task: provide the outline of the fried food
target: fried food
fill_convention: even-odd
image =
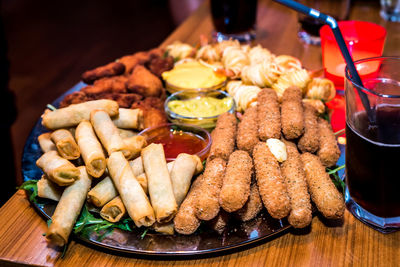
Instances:
[[[220,209],[219,198],[220,193],[223,182],[223,178],[225,173],[226,163],[222,158],[216,158],[209,161],[206,165],[205,170],[203,174],[204,177],[199,189],[200,193],[197,195],[196,210],[196,218],[203,220],[210,220],[217,216]]]
[[[151,96],[156,97],[161,95],[164,89],[162,85],[161,81],[158,77],[153,74],[142,65],[137,65],[134,69],[132,73],[129,77],[127,83],[127,88],[130,92],[139,94],[146,97]]]
[[[277,219],[281,219],[287,216],[290,211],[290,203],[286,185],[282,176],[278,161],[277,161],[264,142],[259,142],[255,147],[253,153],[253,157],[256,174],[257,183],[260,195],[267,210],[272,217]]]
[[[110,77],[102,78],[100,79],[95,81],[93,85],[87,86],[81,89],[81,92],[85,93],[86,95],[91,96],[99,94],[110,93],[126,93],[127,91],[126,87],[126,83],[128,79],[126,76],[113,76],[115,77]]]
[[[262,209],[262,201],[259,192],[258,187],[256,182],[254,181],[251,185],[250,190],[250,194],[248,199],[246,203],[241,209],[236,212],[237,216],[242,221],[248,221],[256,217],[258,214]]]
[[[63,188],[52,182],[48,179],[47,179],[46,175],[42,175],[41,179],[37,181],[37,193],[39,197],[44,198],[50,199],[55,201],[59,201],[61,197],[63,190]]]
[[[133,103],[131,107],[132,109],[139,108],[147,108],[151,107],[157,109],[161,111],[164,111],[164,99],[160,97],[146,97],[144,99]]]
[[[300,88],[295,86],[291,86],[285,90],[282,97],[281,112],[282,131],[286,139],[295,139],[299,137],[303,134],[304,130],[304,115],[302,103],[302,92]]]
[[[255,106],[249,108],[245,111],[241,121],[239,122],[238,127],[236,141],[238,149],[246,151],[251,155],[254,147],[259,141],[258,137],[257,124],[257,107]]]
[[[84,82],[88,84],[92,84],[94,81],[105,77],[109,77],[123,74],[125,70],[125,65],[119,62],[112,62],[102,66],[98,67],[94,69],[84,72],[81,77]]]
[[[144,119],[143,124],[144,122],[144,128],[146,128],[156,126],[167,123],[167,118],[164,111],[163,111],[153,108],[149,107],[151,108],[147,108],[143,109]]]
[[[144,65],[149,59],[149,53],[144,51],[139,52],[135,53],[132,55],[127,55],[122,57],[117,61],[125,65],[125,74],[130,74],[134,68],[138,65]]]
[[[319,149],[317,153],[320,158],[322,163],[327,167],[334,166],[338,160],[340,156],[340,150],[337,143],[336,138],[328,121],[318,117],[319,140],[320,146],[319,144]]]
[[[287,186],[287,190],[290,200],[291,211],[288,217],[288,220],[291,225],[296,228],[303,228],[310,224],[312,219],[312,214],[310,198],[307,187],[303,164],[296,146],[294,143],[288,141],[284,141],[286,148],[288,156],[286,161],[281,164],[281,170]]]
[[[212,142],[210,150],[209,159],[211,160],[215,158],[220,158],[226,161],[228,160],[234,149],[235,145],[236,134],[237,122],[235,115],[227,112],[222,114],[218,118],[215,129],[213,130],[211,134],[213,142]]]
[[[229,222],[230,216],[231,215],[223,210],[220,210],[220,211],[217,216],[213,219],[207,222],[208,226],[215,231],[220,235],[224,232],[225,229]]]
[[[124,205],[120,196],[117,196],[106,204],[104,205],[100,211],[100,216],[106,220],[113,223],[120,221],[120,220],[126,213],[126,209]]]
[[[174,227],[177,232],[181,234],[190,235],[196,231],[200,224],[200,220],[196,217],[195,212],[196,214],[196,208],[197,196],[203,192],[201,190],[204,179],[204,176],[200,174],[192,184],[189,192],[179,208],[179,209],[174,219]]]
[[[155,75],[160,78],[163,72],[168,71],[172,69],[174,65],[174,61],[173,57],[169,56],[167,57],[155,57],[150,60],[146,65],[149,70]]]
[[[307,153],[302,154],[301,157],[304,167],[308,189],[310,193],[312,201],[315,203],[318,209],[323,215],[325,217],[329,219],[337,219],[343,217],[345,209],[345,205],[342,194],[336,188],[325,169],[325,168],[320,160],[320,158],[310,153],[306,152]]]
[[[258,136],[263,142],[270,138],[275,138],[279,139],[281,136],[281,118],[278,100],[277,93],[273,90],[268,88],[262,90],[258,93],[257,100],[257,118],[258,132]]]
[[[85,93],[81,91],[76,91],[78,92],[73,92],[73,93],[66,96],[64,98],[60,103],[59,106],[59,108],[63,108],[68,106],[72,104],[77,104],[85,102],[91,100]]]
[[[73,136],[70,131],[69,131],[65,129],[58,129],[51,133],[51,138],[52,140],[55,144],[57,148],[58,153],[64,158],[69,160],[73,160],[79,158],[81,154],[80,149]]]
[[[129,108],[133,103],[142,99],[144,97],[138,94],[130,93],[104,93],[102,94],[97,95],[93,98],[98,99],[108,99],[113,100],[118,103],[119,107],[122,108]]]
[[[43,153],[45,153],[49,151],[55,151],[57,150],[56,146],[51,139],[51,132],[47,132],[38,136],[38,139],[39,145]]]
[[[118,192],[114,185],[112,180],[110,176],[106,176],[89,191],[87,197],[89,202],[90,202],[97,207],[101,207],[103,206],[117,196],[118,196]]]
[[[304,132],[303,136],[299,139],[298,144],[297,143],[299,149],[304,153],[304,152],[308,152],[313,153],[317,151],[319,147],[319,134],[318,125],[317,118],[318,120],[317,112],[314,107],[307,103],[303,103],[304,113]]]
[[[139,109],[131,109],[119,108],[119,114],[116,116],[112,118],[113,122],[116,126],[116,127],[126,129],[131,129],[142,130],[143,128],[143,111]]]
[[[219,198],[219,202],[221,206],[225,211],[229,212],[233,212],[238,210],[243,207],[248,199],[250,193],[251,175],[252,177],[253,165],[252,160],[248,153],[244,151],[237,150],[230,155],[225,174],[223,179],[223,183],[220,194]]]

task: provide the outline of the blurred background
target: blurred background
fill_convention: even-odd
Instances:
[[[203,0],[149,0],[145,1],[135,0],[119,0],[113,1],[97,0],[79,1],[75,0],[67,1],[0,0],[0,59],[1,69],[0,108],[2,117],[0,121],[1,135],[1,167],[0,206],[14,194],[16,186],[22,182],[21,173],[21,161],[23,146],[32,128],[45,108],[46,104],[50,103],[80,80],[80,75],[87,70],[110,62],[124,55],[156,47],[193,11],[201,4]]]

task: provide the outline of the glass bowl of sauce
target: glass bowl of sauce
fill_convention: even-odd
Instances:
[[[204,129],[191,125],[183,124],[170,123],[148,128],[139,133],[139,135],[145,136],[148,143],[153,143],[162,144],[167,162],[173,161],[181,153],[185,153],[199,156],[202,161],[207,158],[211,145],[211,135]]]
[[[195,125],[210,130],[214,128],[219,115],[226,112],[234,113],[235,109],[235,102],[232,96],[231,96],[226,92],[219,90],[213,90],[211,91],[180,91],[173,94],[168,97],[165,102],[164,107],[169,120],[174,123],[181,123]]]

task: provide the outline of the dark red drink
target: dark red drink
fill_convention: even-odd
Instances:
[[[400,106],[384,104],[376,107],[376,125],[371,126],[365,112],[355,113],[353,118],[356,130],[348,124],[346,126],[346,135],[347,139],[346,152],[346,182],[352,199],[364,209],[377,216],[385,218],[400,216],[400,174],[399,170],[400,164]]]
[[[256,20],[257,0],[211,0],[211,10],[213,22],[216,30],[219,32],[227,34],[236,34],[246,32],[253,30]]]

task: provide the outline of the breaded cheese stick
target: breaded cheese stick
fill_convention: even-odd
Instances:
[[[210,220],[214,218],[218,213],[220,209],[219,198],[220,192],[222,185],[226,167],[226,162],[220,158],[216,158],[207,162],[205,170],[203,174],[204,178],[204,182],[200,186],[200,193],[197,197],[196,210],[196,215],[198,219],[205,220]]]
[[[322,163],[327,167],[334,166],[338,160],[340,156],[340,150],[337,143],[336,139],[329,122],[321,118],[318,118],[319,140],[319,149],[317,154],[320,158]]]
[[[49,151],[55,151],[57,150],[56,146],[51,139],[51,132],[47,132],[38,136],[38,139],[39,145],[43,153],[45,153]]]
[[[197,196],[202,193],[200,190],[202,186],[201,186],[204,180],[204,176],[200,174],[192,184],[189,192],[179,208],[179,209],[174,219],[174,227],[177,232],[181,234],[188,235],[192,234],[196,231],[200,224],[200,220],[195,215],[196,210],[196,206]]]
[[[91,185],[91,177],[87,174],[86,169],[83,165],[77,169],[80,172],[79,179],[65,189],[53,215],[51,224],[46,234],[46,238],[52,243],[59,246],[63,246],[68,242],[68,238],[72,230],[76,220],[84,204],[87,194]]]
[[[63,158],[58,155],[57,151],[50,151],[45,153],[36,161],[36,165],[43,170],[43,171],[50,180],[61,186],[66,186],[71,184],[75,182],[75,180],[79,179],[79,175],[80,173],[78,168],[74,166],[71,162]]]
[[[299,137],[303,134],[304,130],[304,115],[302,103],[302,93],[301,89],[295,86],[291,86],[284,91],[282,98],[281,111],[281,115],[282,131],[286,139],[295,139]]]
[[[247,152],[251,155],[254,147],[259,141],[258,137],[257,114],[257,108],[258,107],[254,106],[247,109],[242,117],[242,120],[239,122],[238,127],[236,141],[238,149],[243,150]]]
[[[271,138],[275,138],[279,139],[281,136],[281,118],[278,97],[276,93],[273,89],[267,88],[262,90],[258,93],[257,100],[257,118],[258,132],[258,136],[263,142]]]
[[[64,158],[69,160],[73,160],[79,158],[80,156],[80,151],[79,147],[70,131],[69,131],[65,129],[59,129],[52,132],[51,137],[52,140],[55,144],[57,148],[59,154]]]
[[[227,161],[231,153],[233,152],[235,145],[237,122],[235,115],[228,112],[221,114],[218,118],[215,129],[213,130],[211,135],[212,137],[212,142],[210,150],[209,159],[211,160],[215,158],[220,158]]]
[[[326,218],[333,219],[341,218],[343,216],[345,208],[343,197],[337,189],[330,178],[319,158],[320,157],[307,152],[303,154],[302,153],[301,157],[306,175],[306,179],[308,187],[312,200],[316,205],[318,209]]]
[[[207,222],[208,226],[219,234],[221,235],[224,231],[229,222],[230,216],[230,214],[223,210],[220,210],[220,211],[216,217],[211,220]]]
[[[75,126],[79,124],[83,119],[89,120],[91,111],[98,109],[99,110],[103,110],[110,116],[114,116],[118,114],[118,104],[116,101],[103,99],[101,100],[95,100],[77,104],[73,104],[67,107],[54,110],[55,111],[46,110],[42,117],[42,125],[49,129],[54,129],[65,128]]]
[[[317,118],[318,120],[317,112],[314,107],[307,103],[303,103],[304,113],[304,132],[303,136],[299,140],[297,146],[303,153],[308,152],[313,153],[317,151],[319,147],[319,134],[318,125]]]
[[[133,109],[119,108],[119,112],[117,116],[113,117],[112,120],[116,127],[124,129],[131,129],[142,130],[143,128],[143,111],[140,109]]]
[[[307,187],[303,164],[296,146],[294,143],[284,140],[286,147],[288,158],[281,165],[281,170],[285,180],[290,201],[291,210],[289,215],[288,220],[291,225],[296,228],[303,228],[310,224],[312,219],[312,214],[310,198]]]
[[[249,198],[246,203],[241,209],[236,212],[237,215],[241,221],[248,221],[256,217],[261,210],[262,208],[262,202],[261,198],[259,194],[258,187],[256,182],[253,182],[251,185]]]
[[[75,133],[76,139],[80,148],[83,160],[87,169],[87,172],[92,176],[96,178],[100,177],[104,172],[106,168],[106,159],[104,154],[103,149],[95,134],[92,126],[90,122],[84,119],[77,127]]]
[[[233,212],[238,210],[243,207],[248,199],[250,192],[250,187],[253,168],[253,164],[251,158],[247,152],[241,150],[237,150],[230,155],[225,174],[223,179],[223,183],[219,197],[219,202],[221,206],[225,211],[229,212]]]
[[[286,185],[282,176],[278,161],[270,151],[265,142],[260,142],[254,147],[253,156],[256,174],[257,183],[260,195],[267,210],[272,217],[277,219],[281,219],[287,216],[290,211],[290,204],[288,195]]]

